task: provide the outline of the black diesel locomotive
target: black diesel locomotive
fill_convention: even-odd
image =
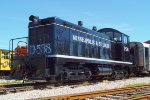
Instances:
[[[93,27],[93,30],[82,27],[82,21],[79,21],[77,25],[71,23],[60,19],[55,17],[47,18],[43,19],[39,19],[35,16],[30,16],[29,31],[28,55],[30,60],[32,72],[32,77],[45,78],[51,80],[84,80],[89,79],[96,76],[100,77],[109,76],[113,78],[118,78],[127,77],[130,73],[132,63],[130,62],[129,47],[129,37],[126,35],[114,29],[108,28],[103,29],[96,31],[96,27]]]
[[[131,59],[131,54],[129,44],[129,36],[111,28],[107,28],[101,29],[97,31],[96,26],[91,30],[83,27],[82,21],[79,21],[77,25],[55,17],[52,17],[43,19],[39,19],[38,17],[32,15],[28,18],[31,22],[29,23],[28,46],[28,65],[25,66],[27,70],[28,76],[33,79],[45,79],[51,81],[67,81],[86,80],[97,77],[101,78],[108,77],[116,79],[120,79],[125,77],[129,77],[132,73],[136,73],[137,68],[134,65],[134,60],[136,59]],[[132,58],[136,57],[132,54]]]

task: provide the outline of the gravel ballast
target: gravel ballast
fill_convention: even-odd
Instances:
[[[10,93],[5,95],[1,95],[0,98],[0,100],[20,100],[36,98],[45,97],[61,95],[70,94],[86,92],[102,90],[104,90],[118,88],[126,87],[126,86],[134,84],[149,84],[150,82],[150,77],[145,77],[143,78],[135,78],[120,80],[105,82],[106,83],[102,82],[96,83],[92,85],[79,86],[79,87],[72,88],[72,86],[63,86],[51,89],[35,90],[23,92],[14,93]]]

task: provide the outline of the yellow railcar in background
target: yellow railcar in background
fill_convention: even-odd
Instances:
[[[9,50],[0,49],[0,76],[8,76],[10,72],[11,68],[10,63],[10,54]]]

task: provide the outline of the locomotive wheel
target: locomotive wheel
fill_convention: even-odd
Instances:
[[[114,71],[112,75],[112,79],[116,80],[125,78],[125,76],[124,72],[118,74],[118,72]]]
[[[66,73],[62,72],[63,73],[60,73],[58,80],[59,81],[62,83],[66,81],[65,76]]]
[[[62,72],[60,75],[60,81],[63,82],[64,80],[64,76]]]
[[[91,80],[92,79],[91,75],[92,77],[92,74],[90,70],[87,74],[86,72],[86,76],[87,80]]]
[[[125,70],[123,71],[124,75],[124,78],[129,78],[129,74],[127,70]]]
[[[117,79],[117,75],[116,72],[113,72],[111,77],[112,77],[113,80]]]

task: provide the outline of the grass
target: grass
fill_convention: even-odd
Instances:
[[[10,81],[12,80],[9,81],[1,82],[0,85],[4,85],[15,84],[19,84],[23,82],[21,81]]]
[[[128,87],[133,87],[146,85],[147,84],[142,83],[139,83],[135,84],[130,84],[126,86]]]
[[[142,96],[142,95],[138,93],[133,95],[132,94],[132,98],[138,98]]]
[[[17,84],[22,84],[23,82],[23,80],[7,80],[5,81],[0,83],[0,85],[4,85]],[[28,82],[25,81],[24,83],[32,83],[32,81],[26,81]]]
[[[135,84],[130,84],[126,86],[129,87],[134,87],[138,86],[149,85],[150,83],[148,84],[144,83],[146,84],[142,83],[139,83]],[[140,98],[142,95],[138,93],[137,93],[133,95],[132,96],[133,99]]]

